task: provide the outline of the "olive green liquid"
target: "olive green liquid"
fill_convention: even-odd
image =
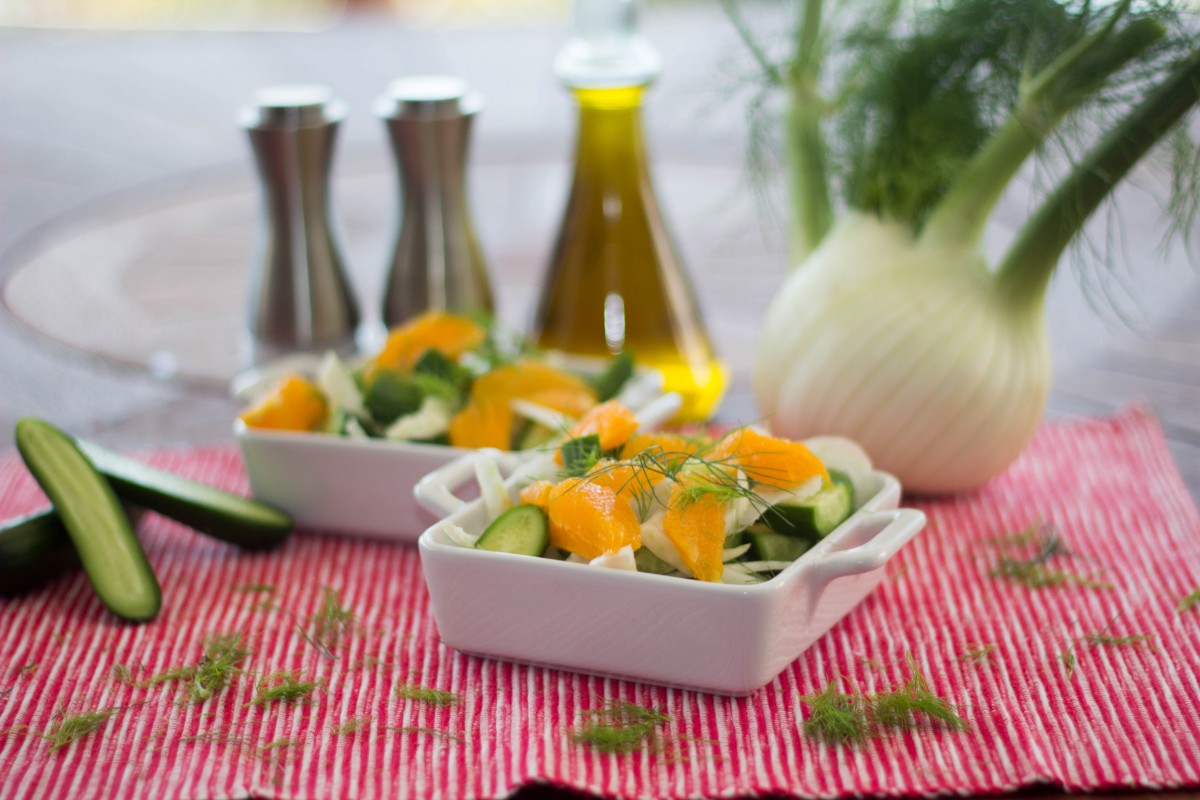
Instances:
[[[707,419],[719,401],[725,386],[725,369],[714,356],[694,295],[655,200],[648,169],[639,111],[643,86],[574,90],[580,110],[575,169],[571,192],[540,299],[532,336],[541,347],[588,355],[607,355],[629,350],[638,362],[662,371],[667,391],[677,391],[684,399],[678,419]]]

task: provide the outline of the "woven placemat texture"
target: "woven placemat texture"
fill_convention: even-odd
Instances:
[[[20,598],[0,600],[0,798],[482,798],[502,796],[532,781],[617,797],[678,798],[776,793],[829,797],[868,793],[915,795],[1001,791],[1044,782],[1072,789],[1200,786],[1200,607],[1179,611],[1180,599],[1200,587],[1200,517],[1177,472],[1155,418],[1137,406],[1106,419],[1046,422],[1020,461],[982,491],[947,500],[913,502],[929,516],[929,526],[893,560],[881,587],[765,688],[746,698],[721,697],[463,656],[439,643],[415,547],[302,533],[274,552],[247,554],[149,514],[138,529],[164,592],[163,612],[151,625],[123,625],[104,610],[81,574],[67,576]],[[934,693],[953,703],[971,727],[964,733],[931,726],[884,735],[857,747],[831,746],[804,735],[808,696],[830,683],[871,693],[901,684],[915,664]],[[585,713],[616,699],[666,711],[657,746],[609,755],[571,740]],[[202,703],[187,702],[182,681],[139,686],[138,681],[199,660],[206,636],[240,632],[251,652],[228,687]],[[1071,555],[1055,554],[1046,566],[1092,581],[1036,588],[991,573],[1019,542],[1005,535],[1038,523],[1049,523]],[[158,466],[233,490],[247,490],[240,458],[233,445],[143,454]],[[0,460],[0,512],[6,518],[44,506],[45,500],[14,454]],[[321,685],[304,703],[252,705],[259,675],[284,670]],[[355,618],[326,656],[308,637],[328,587]],[[44,735],[65,716],[111,709],[95,731],[55,751]],[[453,692],[444,704],[396,694],[400,685]]]

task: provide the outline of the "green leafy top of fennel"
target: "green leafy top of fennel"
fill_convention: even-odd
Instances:
[[[750,106],[762,123],[772,108],[763,98],[781,90],[787,101],[780,140],[752,129],[751,165],[774,166],[764,150],[782,151],[788,170],[794,263],[800,263],[823,239],[834,220],[835,195],[845,206],[908,225],[918,237],[939,243],[975,246],[997,201],[1021,168],[1034,158],[1051,177],[1040,202],[994,271],[998,290],[1037,303],[1062,252],[1129,169],[1161,140],[1171,146],[1155,150],[1173,160],[1167,209],[1173,217],[1173,232],[1187,233],[1200,207],[1200,150],[1179,122],[1200,99],[1200,57],[1195,16],[1180,12],[1176,3],[1147,0],[1099,3],[1088,0],[945,0],[908,6],[896,0],[825,3],[820,0],[784,4],[793,17],[777,42],[757,33],[744,4],[722,0],[764,78]]]

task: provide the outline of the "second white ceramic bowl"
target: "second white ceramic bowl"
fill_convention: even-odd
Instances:
[[[602,568],[556,560],[477,550],[453,544],[440,522],[421,534],[419,547],[435,620],[443,642],[466,653],[732,695],[745,695],[768,683],[878,586],[886,564],[926,523],[922,512],[896,508],[902,492],[896,479],[876,470],[857,480],[859,496],[865,499],[849,519],[776,577],[756,585],[738,586]],[[481,500],[463,502],[455,494],[474,479],[476,459],[493,457],[483,451],[438,470],[418,483],[416,494],[422,503],[470,533],[480,533],[488,522]],[[528,480],[517,473],[505,482],[512,498]]]

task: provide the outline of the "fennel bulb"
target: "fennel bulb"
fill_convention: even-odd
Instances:
[[[1050,382],[1049,347],[1041,314],[1021,313],[1006,306],[992,289],[982,257],[976,252],[920,242],[905,226],[853,211],[841,217],[805,263],[786,278],[763,323],[753,376],[754,390],[769,426],[792,437],[840,433],[856,440],[878,466],[901,477],[905,487],[922,492],[951,492],[981,484],[1004,470],[1019,454],[1040,421]]]
[[[902,3],[843,0],[836,24],[824,19],[821,0],[798,1],[792,54],[781,63],[759,45],[735,0],[724,0],[725,8],[768,81],[788,97],[784,142],[791,201],[790,230],[796,268],[773,299],[761,330],[752,381],[763,418],[777,435],[798,439],[820,434],[840,434],[860,442],[878,466],[895,474],[910,491],[946,493],[976,488],[1011,465],[1036,431],[1049,393],[1050,365],[1042,310],[1046,287],[1061,255],[1090,215],[1133,166],[1162,139],[1173,136],[1174,174],[1171,203],[1178,230],[1185,230],[1200,208],[1200,151],[1180,123],[1200,99],[1200,39],[1170,4],[1095,4],[1070,0],[952,0],[920,6],[902,20]],[[981,235],[997,201],[1021,168],[1060,136],[1066,140],[1069,168],[1018,232],[1007,253],[993,267],[982,256]]]

